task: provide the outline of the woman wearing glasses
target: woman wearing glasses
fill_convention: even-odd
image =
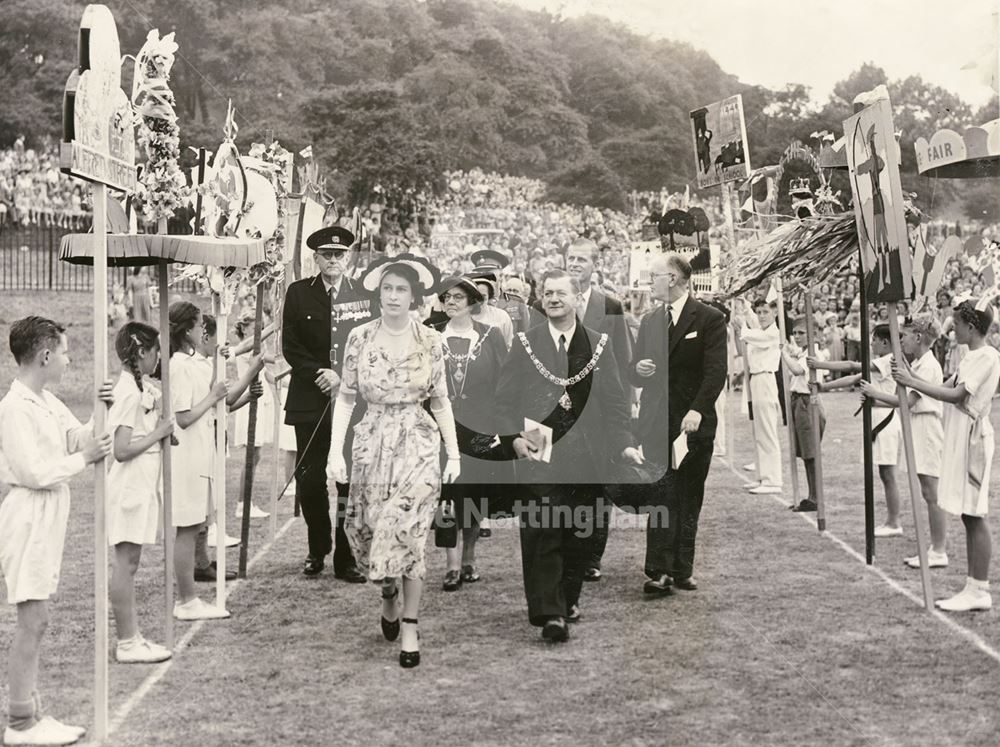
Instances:
[[[365,289],[374,293],[382,316],[353,330],[348,337],[340,387],[334,410],[328,475],[341,484],[349,481],[343,449],[358,395],[367,403],[367,413],[355,427],[345,529],[361,571],[382,586],[382,632],[387,641],[402,636],[399,664],[406,669],[420,664],[417,627],[419,606],[426,570],[424,558],[426,541],[444,482],[451,482],[460,474],[460,462],[440,333],[413,321],[410,312],[419,306],[427,289],[436,286],[437,273],[424,259],[406,254],[373,262],[361,280]],[[442,440],[448,458],[443,472],[439,461]],[[402,611],[398,606],[400,578],[402,587]],[[430,416],[422,405],[430,400]]]
[[[447,569],[442,589],[455,592],[464,583],[473,583],[481,579],[475,568],[475,543],[479,535],[478,519],[486,513],[487,499],[494,496],[499,479],[499,464],[491,461],[498,428],[494,400],[499,373],[508,351],[499,329],[473,320],[472,315],[485,300],[482,293],[471,279],[464,277],[450,277],[441,282],[439,297],[446,319],[433,325],[442,333],[447,376],[448,394],[453,410],[461,459],[461,478],[459,482],[443,487],[442,499],[454,502],[456,522],[460,530],[456,547],[446,549]]]

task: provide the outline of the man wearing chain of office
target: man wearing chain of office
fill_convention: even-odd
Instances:
[[[504,418],[502,434],[501,441],[508,458],[517,459],[517,483],[523,487],[528,511],[521,511],[521,543],[524,583],[530,624],[543,628],[543,639],[562,642],[570,636],[566,623],[580,619],[580,595],[586,566],[592,553],[594,514],[613,460],[642,461],[629,435],[629,405],[606,335],[585,327],[578,317],[582,299],[579,279],[559,269],[545,274],[541,285],[542,305],[548,321],[516,335],[497,385],[497,411]]]

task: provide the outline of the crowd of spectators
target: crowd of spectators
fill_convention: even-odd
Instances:
[[[84,183],[60,173],[58,146],[47,138],[38,149],[25,148],[24,137],[19,137],[12,147],[0,150],[0,225],[54,225],[72,229],[89,217],[89,191]]]
[[[522,281],[529,294],[548,269],[562,268],[567,247],[578,235],[593,239],[603,250],[595,265],[593,283],[621,298],[634,323],[651,305],[646,292],[628,292],[631,245],[646,237],[657,216],[673,207],[701,207],[710,218],[710,241],[728,250],[727,231],[721,200],[663,191],[630,193],[629,212],[547,202],[545,183],[535,179],[500,175],[477,169],[445,173],[441,193],[416,192],[407,196],[407,205],[386,210],[372,204],[362,214],[369,233],[379,236],[380,248],[391,255],[408,251],[427,256],[446,274],[459,274],[473,270],[470,254],[479,249],[496,249],[513,258],[505,273]],[[59,172],[57,146],[49,140],[37,149],[26,148],[22,137],[12,147],[0,151],[0,225],[48,223],[72,229],[89,216],[88,192],[82,183]],[[833,359],[858,359],[860,354],[860,305],[856,267],[851,266],[814,290],[814,309],[819,343]],[[963,252],[948,263],[941,287],[932,306],[944,330],[936,350],[947,372],[954,369],[958,360],[948,319],[955,297],[980,297],[986,285],[975,261]],[[962,226],[936,221],[927,226],[927,242],[938,245],[950,234],[979,235],[991,240],[1000,239],[1000,227],[972,223]],[[870,307],[872,325],[888,321],[888,309],[882,304]],[[787,310],[789,319],[804,313],[804,299],[793,298]],[[911,314],[909,302],[897,305],[901,322]],[[1000,349],[1000,329],[994,328],[989,342]]]

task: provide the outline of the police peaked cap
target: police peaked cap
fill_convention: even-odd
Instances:
[[[494,267],[500,270],[510,264],[510,259],[505,255],[495,250],[489,249],[482,249],[474,252],[470,255],[470,259],[475,266],[477,270],[487,267]]]
[[[312,233],[307,240],[307,246],[311,249],[315,251],[323,249],[339,249],[346,250],[351,248],[355,241],[355,236],[349,229],[339,226],[330,226],[318,230]]]

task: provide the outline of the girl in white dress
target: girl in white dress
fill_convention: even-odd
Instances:
[[[263,373],[266,380],[258,400],[254,452],[254,467],[259,464],[263,447],[274,443],[275,389],[274,359],[265,355],[265,362],[272,365],[265,367]],[[238,377],[242,379],[248,376],[253,360],[251,353],[255,329],[255,317],[243,317],[235,326],[236,335],[240,341],[233,349]],[[234,446],[246,448],[249,420],[249,408],[243,407],[234,412]],[[294,427],[284,424],[282,417],[278,438],[280,450],[296,452]],[[250,518],[266,518],[270,514],[252,503]],[[262,331],[262,342],[275,332],[274,325],[267,324]],[[236,508],[237,519],[242,517],[242,501],[238,501]],[[244,494],[244,476],[241,471],[239,496]]]
[[[122,371],[114,388],[114,402],[108,414],[108,429],[114,438],[113,455],[107,481],[108,507],[107,522],[109,543],[114,547],[114,561],[110,591],[118,638],[116,658],[119,663],[152,663],[169,659],[172,655],[168,649],[145,640],[138,630],[135,605],[135,575],[140,561],[142,545],[156,543],[162,497],[160,441],[173,433],[173,418],[161,418],[161,393],[142,378],[153,374],[159,359],[158,330],[142,322],[127,322],[116,336],[115,348],[122,365]]]
[[[994,319],[990,306],[965,300],[953,310],[956,343],[968,345],[969,350],[961,361],[955,374],[942,386],[935,386],[919,379],[906,369],[894,363],[893,372],[897,382],[944,403],[944,447],[938,491],[938,504],[942,510],[962,517],[966,532],[969,569],[965,587],[957,595],[936,602],[939,608],[950,611],[986,610],[992,606],[988,575],[991,552],[991,540],[987,522],[990,470],[994,447],[994,438],[990,418],[992,398],[1000,381],[1000,354],[984,342]]]
[[[194,356],[198,342],[204,335],[203,318],[198,308],[189,302],[176,302],[170,306],[170,346],[171,408],[178,427],[175,432],[178,443],[173,452],[171,461],[172,481],[172,519],[177,532],[174,561],[178,595],[174,611],[175,618],[183,620],[216,619],[229,617],[228,611],[206,603],[197,597],[195,586],[195,544],[197,536],[208,515],[209,509],[215,449],[211,413],[213,406],[227,395],[227,385],[222,379],[213,386]]]

